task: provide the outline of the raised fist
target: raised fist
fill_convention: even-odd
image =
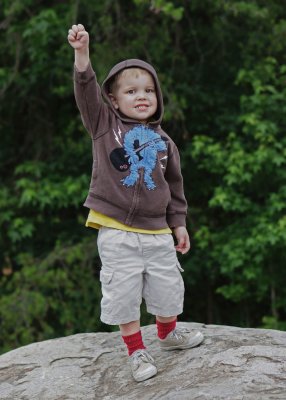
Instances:
[[[69,29],[68,34],[68,41],[72,47],[76,50],[82,50],[88,48],[89,44],[89,35],[82,24],[77,24],[79,25],[72,25],[71,29]]]

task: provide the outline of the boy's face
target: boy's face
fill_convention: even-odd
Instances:
[[[155,113],[157,109],[157,98],[155,86],[153,78],[150,73],[144,70],[134,69],[131,68],[124,71],[118,79],[117,82],[116,87],[110,97],[112,101],[114,108],[118,109],[121,113],[128,117],[139,121],[142,123],[146,123]]]

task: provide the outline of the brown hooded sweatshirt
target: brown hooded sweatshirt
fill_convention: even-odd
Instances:
[[[93,161],[92,176],[88,195],[84,206],[106,215],[132,227],[150,230],[156,230],[168,227],[172,228],[186,225],[187,205],[183,190],[183,180],[181,174],[179,152],[173,141],[162,129],[160,125],[163,115],[163,98],[156,72],[151,65],[143,61],[135,59],[131,59],[119,63],[114,66],[103,83],[101,90],[97,82],[95,73],[90,63],[85,72],[78,72],[75,67],[74,80],[75,96],[77,105],[80,111],[82,120],[92,139]],[[147,70],[154,78],[158,103],[157,111],[148,124],[142,124],[121,114],[113,106],[108,94],[110,80],[121,70],[130,67],[138,67]]]

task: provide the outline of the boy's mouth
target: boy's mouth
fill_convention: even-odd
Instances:
[[[137,109],[142,110],[146,110],[148,107],[148,105],[144,104],[140,104],[134,107]]]

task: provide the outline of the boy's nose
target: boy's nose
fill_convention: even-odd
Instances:
[[[139,92],[137,96],[137,98],[141,100],[146,98],[145,92]]]

